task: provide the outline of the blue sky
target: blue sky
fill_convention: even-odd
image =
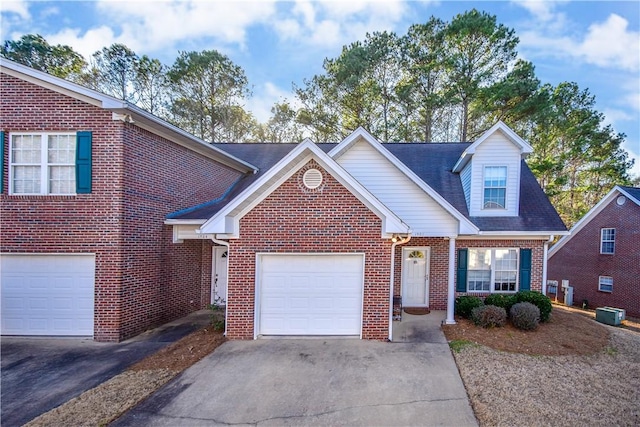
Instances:
[[[170,65],[180,50],[216,49],[226,54],[246,71],[254,95],[245,106],[261,120],[267,120],[272,104],[284,98],[292,101],[292,82],[302,86],[304,79],[321,72],[323,59],[339,55],[343,45],[362,39],[367,32],[388,30],[403,35],[411,24],[425,22],[433,15],[448,21],[457,14],[475,7],[497,16],[498,22],[514,29],[520,40],[518,51],[521,57],[534,62],[538,78],[544,83],[558,84],[563,81],[573,81],[596,96],[597,107],[616,131],[627,134],[625,148],[636,161],[632,174],[640,175],[640,1],[396,1],[392,0],[262,1],[114,1],[5,1],[0,2],[2,39],[17,39],[23,34],[40,33],[52,44],[67,44],[87,57],[97,50],[116,42],[125,44],[141,55],[146,54]]]

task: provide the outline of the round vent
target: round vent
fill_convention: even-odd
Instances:
[[[617,204],[621,206],[625,204],[626,200],[626,197],[622,195],[620,195],[619,197],[618,195],[617,201],[616,199]]]
[[[315,189],[319,187],[322,183],[323,177],[321,172],[317,169],[309,169],[304,173],[303,178],[303,182],[305,186],[309,189]]]

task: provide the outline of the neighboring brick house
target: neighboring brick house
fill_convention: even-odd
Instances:
[[[151,327],[204,307],[210,300],[211,242],[193,240],[177,246],[172,243],[172,229],[162,223],[168,213],[221,196],[232,183],[254,168],[129,104],[3,59],[0,63],[0,120],[2,163],[0,171],[0,246],[2,293],[2,333],[26,335],[92,335],[98,341],[117,341],[130,337]]]
[[[573,290],[573,305],[582,306],[584,301],[591,308],[610,306],[625,309],[630,316],[640,317],[640,188],[621,186],[616,186],[570,230],[570,234],[562,238],[549,250],[548,271],[548,279],[558,282],[559,298],[563,298],[561,286],[563,280],[568,280]]]
[[[472,143],[381,143],[361,128],[337,144],[315,144],[308,140],[298,144],[207,144],[133,106],[42,73],[2,60],[2,94],[3,167],[1,244],[3,333],[15,333],[14,326],[35,325],[31,333],[51,334],[59,330],[37,328],[42,316],[52,311],[64,327],[65,304],[77,304],[76,314],[92,319],[77,330],[101,340],[120,340],[145,328],[215,302],[226,305],[226,335],[233,339],[252,339],[265,335],[341,335],[383,340],[392,338],[392,301],[399,296],[405,306],[447,309],[447,323],[453,323],[454,296],[467,292],[475,295],[531,289],[544,292],[548,241],[567,230],[523,160],[533,149],[501,121]],[[34,140],[45,151],[48,135],[54,135],[52,147],[68,151],[77,138],[77,158],[58,164],[43,158],[34,165],[28,158]],[[76,273],[83,298],[67,298],[68,272]],[[49,186],[59,185],[67,194],[47,194]],[[19,310],[28,303],[34,306],[25,314]],[[42,179],[36,183],[31,166]],[[85,174],[90,159],[91,179]],[[67,173],[78,172],[75,182]]]

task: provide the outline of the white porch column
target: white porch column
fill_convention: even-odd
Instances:
[[[455,283],[454,279],[455,273],[455,238],[449,238],[449,255],[448,278],[448,288],[447,311],[447,316],[445,322],[447,324],[455,324],[454,314],[455,294]]]

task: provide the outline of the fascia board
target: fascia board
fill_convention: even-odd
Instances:
[[[629,199],[635,203],[636,205],[640,206],[640,200],[636,199],[634,196],[627,192],[624,188],[617,186],[614,188],[618,189],[619,192],[627,197],[627,199]]]
[[[549,249],[548,258],[550,258],[564,246],[568,242],[597,215],[619,194],[621,193],[621,189],[616,185],[607,195],[590,210],[570,229],[568,233]]]
[[[206,220],[198,219],[166,219],[164,222],[165,225],[199,225],[203,224]]]
[[[336,161],[344,153],[360,138],[364,139],[368,142],[371,143],[375,142],[379,144],[375,137],[374,137],[362,127],[359,127],[327,153],[328,155]]]

